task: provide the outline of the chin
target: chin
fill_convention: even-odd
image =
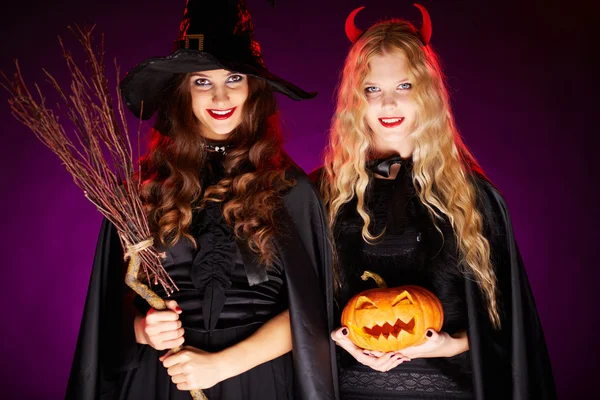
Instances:
[[[402,132],[397,132],[399,133],[393,132],[385,132],[387,133],[382,133],[378,136],[381,142],[392,143],[399,143],[405,141],[410,135],[410,134]]]
[[[228,135],[236,129],[240,125],[241,121],[241,120],[237,122],[235,122],[231,121],[230,123],[226,124],[214,124],[214,125],[210,127],[214,133],[218,134],[219,135]]]
[[[225,137],[230,135],[233,130],[234,129],[228,129],[226,130],[213,130],[213,131],[216,135],[223,136]]]
[[[239,125],[233,124],[229,124],[225,125],[221,125],[217,126],[213,125],[207,125],[208,131],[213,135],[217,135],[220,137],[225,138],[230,135],[233,130]]]

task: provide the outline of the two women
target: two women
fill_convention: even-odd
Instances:
[[[403,20],[382,21],[363,33],[349,28],[349,35],[355,43],[346,61],[325,166],[315,174],[328,211],[325,217],[315,191],[281,149],[274,113],[273,89],[298,99],[311,96],[268,72],[253,41],[246,8],[226,2],[229,11],[207,9],[190,0],[177,45],[181,47],[169,57],[148,60],[130,72],[121,85],[129,109],[146,119],[158,110],[151,148],[142,165],[146,202],[153,230],[165,253],[164,265],[180,288],[168,302],[170,311],[149,310],[139,301],[130,302],[118,266],[122,261],[118,240],[108,224],[103,227],[69,389],[69,397],[177,399],[188,395],[182,391],[202,387],[210,399],[272,399],[293,398],[326,399],[335,397],[335,369],[327,336],[332,326],[327,310],[332,310],[327,222],[332,226],[337,300],[340,311],[351,296],[370,287],[359,279],[365,269],[379,273],[390,286],[414,284],[429,288],[442,302],[446,320],[440,332],[429,330],[426,344],[384,354],[359,349],[348,340],[346,326],[331,333],[333,338],[345,351],[340,353],[341,398],[555,398],[543,335],[502,196],[487,179],[462,141],[454,124],[447,92],[435,53],[429,48],[430,24],[419,30]],[[194,15],[227,15],[232,9],[241,12],[233,29],[205,20],[197,30]],[[181,353],[165,352],[180,343],[186,346]]]

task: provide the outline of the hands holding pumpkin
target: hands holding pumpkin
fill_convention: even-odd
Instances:
[[[425,342],[421,344],[407,347],[401,350],[383,353],[383,352],[365,350],[358,347],[348,338],[348,330],[345,326],[331,332],[332,339],[340,346],[350,353],[357,361],[378,371],[385,372],[394,368],[404,362],[412,359],[421,358],[451,357],[468,350],[468,338],[466,332],[462,332],[454,337],[444,332],[437,332],[431,329],[427,330]]]
[[[420,358],[452,357],[469,350],[468,339],[466,332],[462,332],[454,336],[450,336],[447,332],[437,332],[429,328],[426,333],[427,340],[421,344],[405,348],[400,351],[403,355],[411,359]]]
[[[375,279],[379,288],[366,290],[355,295],[348,301],[343,310],[341,320],[344,326],[331,333],[332,339],[352,355],[361,363],[379,371],[387,371],[406,361],[416,358],[452,357],[469,349],[466,331],[453,336],[441,331],[444,318],[442,304],[435,294],[423,287],[414,285],[405,285],[392,288],[388,288],[381,276],[371,271],[364,271],[361,280]],[[362,350],[359,346],[378,351]]]
[[[345,327],[341,327],[331,333],[331,338],[341,347],[351,354],[356,360],[364,365],[368,366],[375,370],[382,372],[388,371],[407,361],[411,360],[399,352],[385,352],[387,353],[365,350],[360,348],[353,343],[348,337],[348,329]]]

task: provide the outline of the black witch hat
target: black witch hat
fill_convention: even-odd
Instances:
[[[164,91],[174,74],[219,69],[224,69],[260,78],[268,83],[277,91],[295,100],[313,99],[317,93],[309,93],[269,72],[262,58],[260,46],[253,38],[254,30],[250,14],[247,8],[245,0],[187,0],[186,7],[173,53],[165,57],[150,58],[142,62],[128,72],[120,84],[123,99],[131,112],[145,120],[150,118],[159,106]]]

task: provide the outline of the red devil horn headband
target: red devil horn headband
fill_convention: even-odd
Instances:
[[[425,7],[419,4],[415,3],[414,6],[418,8],[421,12],[422,16],[422,25],[420,31],[419,29],[419,34],[425,46],[429,44],[431,38],[432,32],[432,25],[430,16],[428,12]]]
[[[365,8],[364,6],[357,8],[350,13],[346,20],[345,25],[345,31],[348,38],[354,44],[358,39],[364,32],[356,27],[355,22],[355,17],[361,10]]]
[[[354,44],[358,39],[364,32],[364,31],[357,28],[355,24],[355,17],[365,6],[354,9],[349,15],[346,20],[345,24],[345,28],[346,34],[349,40]],[[432,26],[430,16],[428,12],[424,6],[415,3],[414,5],[421,11],[423,23],[421,28],[419,32],[421,39],[425,46],[429,44],[431,38],[432,32]]]

